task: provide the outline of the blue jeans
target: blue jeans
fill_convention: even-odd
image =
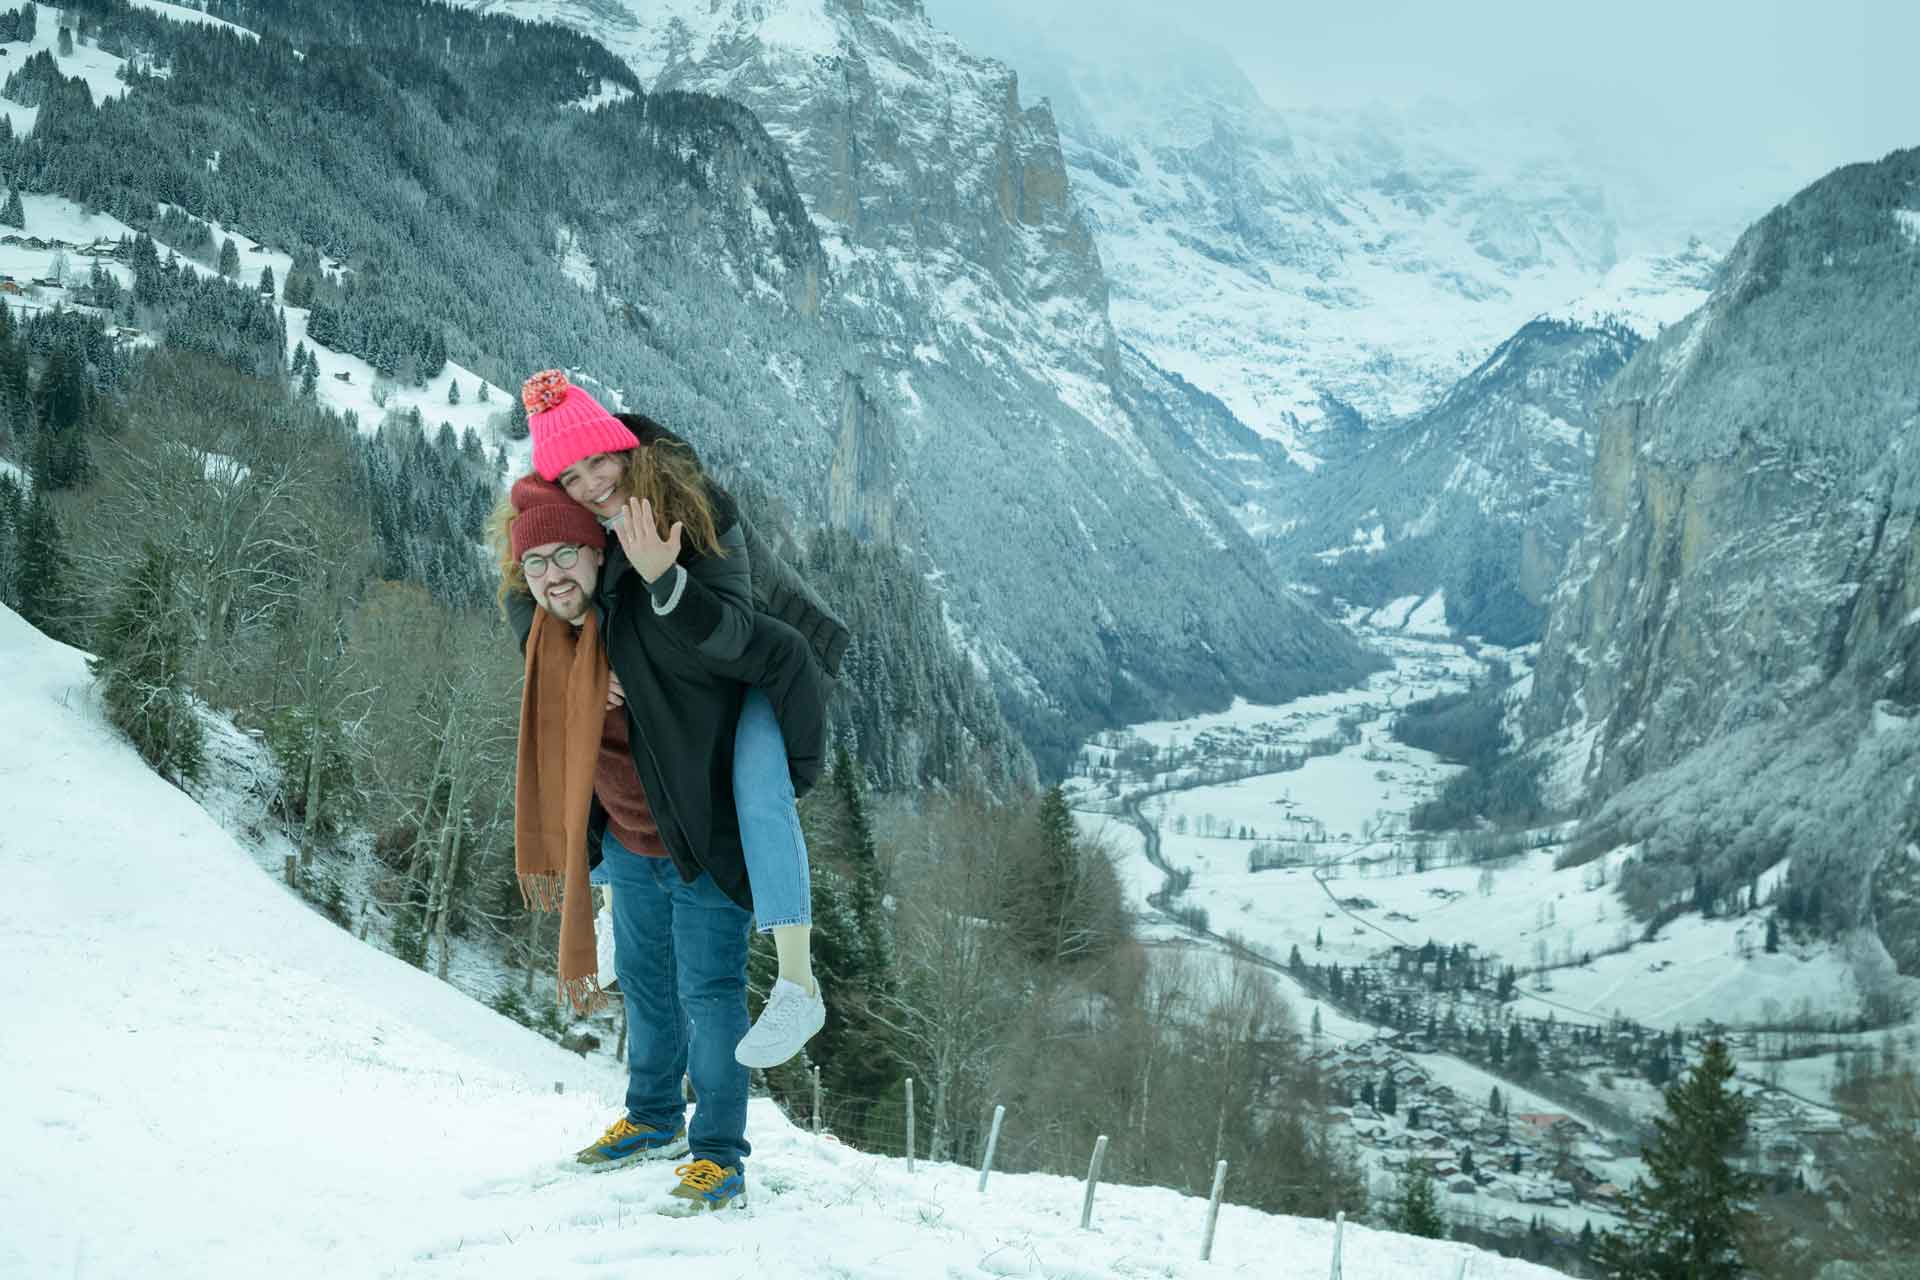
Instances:
[[[760,689],[748,689],[734,739],[733,790],[747,872],[760,932],[787,925],[811,925],[809,854],[800,825],[783,734],[769,699]]]
[[[670,860],[631,853],[609,831],[601,849],[613,893],[615,964],[628,1017],[628,1118],[635,1123],[673,1132],[686,1117],[681,1076],[690,1076],[698,1098],[689,1132],[690,1158],[743,1169],[750,1148],[745,1133],[750,1072],[733,1058],[735,1047],[749,1029],[746,972],[751,915],[728,898],[705,873],[691,883],[683,882]]]

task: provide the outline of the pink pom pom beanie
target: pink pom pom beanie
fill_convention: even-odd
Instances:
[[[533,442],[533,468],[548,481],[556,481],[563,470],[589,456],[635,449],[640,444],[635,435],[582,388],[571,384],[563,371],[557,369],[540,372],[527,379],[520,390]]]

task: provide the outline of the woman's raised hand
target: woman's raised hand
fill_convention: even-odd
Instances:
[[[650,585],[674,566],[680,552],[683,524],[675,521],[665,540],[660,537],[654,513],[649,500],[630,497],[613,522],[614,529],[628,561]]]

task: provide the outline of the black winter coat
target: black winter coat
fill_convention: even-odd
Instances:
[[[650,587],[626,561],[618,541],[610,536],[596,601],[610,664],[624,686],[634,762],[665,845],[683,879],[691,882],[704,870],[736,904],[752,908],[732,787],[733,739],[747,687],[760,688],[768,697],[784,735],[795,792],[802,795],[817,781],[824,765],[827,685],[815,654],[796,629],[753,608],[745,541],[729,496],[713,485],[724,557],[705,556],[684,545],[678,563]],[[512,593],[507,608],[522,648],[530,630],[534,601],[524,593]],[[606,819],[596,796],[590,821],[590,859],[597,862]]]

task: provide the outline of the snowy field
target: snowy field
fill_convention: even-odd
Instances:
[[[1443,626],[1435,598],[1410,597],[1347,619],[1362,639],[1388,654],[1394,665],[1356,688],[1266,708],[1238,701],[1225,712],[1133,726],[1083,750],[1089,773],[1071,784],[1084,826],[1112,832],[1128,897],[1140,910],[1163,879],[1146,859],[1143,837],[1112,814],[1125,797],[1145,794],[1142,813],[1157,825],[1165,863],[1194,874],[1183,904],[1205,908],[1213,932],[1238,934],[1279,960],[1297,945],[1308,962],[1350,965],[1375,959],[1392,944],[1470,944],[1521,970],[1521,1010],[1592,1023],[1621,1015],[1652,1026],[1778,1019],[1802,1009],[1849,1018],[1859,1008],[1859,994],[1843,955],[1827,946],[1765,953],[1763,915],[1710,919],[1685,914],[1647,943],[1614,891],[1625,848],[1590,866],[1554,870],[1559,832],[1528,833],[1526,843],[1552,842],[1495,863],[1441,866],[1448,838],[1410,835],[1406,815],[1459,770],[1389,734],[1392,713],[1413,701],[1463,689],[1496,656],[1523,672],[1527,655],[1483,647],[1479,660],[1434,633]],[[1334,733],[1342,717],[1362,716],[1361,741],[1293,770],[1198,786],[1191,778],[1208,763],[1236,763],[1256,746],[1296,748]],[[1159,748],[1199,753],[1180,776],[1111,777],[1115,742],[1130,737]],[[1300,864],[1251,872],[1248,859],[1257,845],[1278,846]],[[1178,926],[1157,921],[1149,936],[1178,936]],[[1781,866],[1763,878],[1763,894],[1785,870]],[[1416,848],[1427,869],[1414,872]]]
[[[1230,970],[1230,939],[1239,939],[1269,962],[1303,1029],[1319,1011],[1323,1045],[1359,1047],[1395,1032],[1340,1014],[1284,971],[1294,947],[1308,965],[1378,965],[1395,945],[1461,944],[1519,972],[1512,1012],[1567,1024],[1602,1024],[1621,1017],[1652,1027],[1798,1023],[1809,1028],[1855,1017],[1862,1004],[1845,947],[1783,940],[1778,954],[1765,953],[1765,913],[1714,919],[1682,914],[1649,942],[1616,893],[1626,847],[1584,867],[1554,869],[1571,827],[1550,827],[1509,838],[1496,860],[1473,863],[1445,837],[1411,833],[1407,815],[1458,770],[1389,736],[1392,716],[1411,701],[1464,689],[1497,658],[1526,681],[1530,652],[1465,647],[1446,638],[1436,598],[1410,597],[1373,610],[1350,610],[1345,624],[1394,663],[1359,688],[1266,708],[1239,701],[1223,712],[1102,734],[1082,750],[1080,769],[1067,785],[1083,831],[1103,833],[1153,955]],[[1878,1051],[1882,1033],[1853,1037],[1821,1031],[1816,1041],[1841,1048],[1779,1062],[1780,1033],[1733,1035],[1742,1081],[1765,1102],[1767,1128],[1830,1125],[1833,1087],[1855,1055]],[[1483,1101],[1497,1084],[1515,1109],[1553,1114],[1584,1109],[1528,1092],[1468,1061],[1435,1052],[1403,1056],[1465,1099]],[[1568,1231],[1612,1222],[1602,1205],[1512,1203],[1496,1185],[1443,1205],[1487,1219],[1537,1213]],[[1591,1067],[1580,1074],[1592,1101],[1641,1118],[1660,1113],[1662,1092],[1637,1075]],[[1178,907],[1205,911],[1207,939],[1150,904],[1166,877],[1149,859],[1147,835],[1128,819],[1134,807],[1155,831],[1163,864],[1192,874]],[[1334,736],[1344,720],[1360,738],[1289,771],[1218,782],[1218,768],[1244,769],[1261,749],[1294,751]],[[1398,1119],[1360,1148],[1378,1192],[1392,1191]],[[1628,1142],[1583,1158],[1587,1170],[1622,1187],[1643,1172]],[[1784,863],[1760,878],[1763,898],[1786,872]],[[1591,1109],[1580,1117],[1604,1132],[1616,1126]],[[1250,870],[1255,850],[1286,865]],[[1915,1038],[1913,1023],[1893,1034]]]
[[[1197,1261],[1205,1202],[1161,1189],[1102,1187],[1091,1233],[1078,1231],[1081,1184],[1061,1177],[995,1175],[983,1196],[970,1169],[870,1157],[792,1128],[768,1102],[754,1103],[751,1210],[689,1222],[656,1214],[670,1180],[659,1167],[580,1176],[565,1158],[612,1118],[623,1083],[612,1068],[573,1055],[327,923],[259,869],[191,798],[153,776],[101,720],[80,653],[45,639],[0,608],[0,721],[29,729],[0,739],[0,867],[9,882],[0,963],[12,978],[0,1009],[9,1030],[0,1079],[11,1105],[1,1110],[0,1275],[623,1276],[670,1257],[708,1276],[899,1277],[1325,1276],[1333,1224],[1274,1217],[1230,1204],[1223,1207],[1211,1264]],[[1518,1280],[1556,1273],[1457,1247],[1349,1227],[1342,1261],[1352,1280],[1431,1277]]]

